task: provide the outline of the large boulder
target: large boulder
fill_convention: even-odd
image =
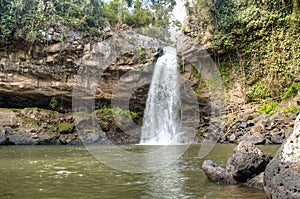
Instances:
[[[203,162],[202,167],[206,174],[210,181],[220,184],[231,184],[244,183],[258,175],[264,171],[267,165],[273,157],[270,155],[265,153],[256,147],[254,144],[246,142],[241,142],[234,150],[234,154],[228,160],[225,169],[221,167],[211,160],[207,160]],[[257,182],[260,180],[254,179],[252,183],[253,185],[256,180]],[[261,184],[256,186],[261,187]],[[255,187],[255,185],[252,186]]]
[[[264,189],[268,198],[277,199],[286,198],[293,199],[300,198],[300,113],[295,121],[294,130],[290,137],[289,137],[281,147],[272,161],[270,162],[265,171],[264,182]]]
[[[254,144],[246,142],[242,142],[234,149],[234,153],[231,158],[229,158],[227,162],[226,169],[233,177],[233,178],[239,182],[246,182],[250,179],[254,177],[264,171],[267,165],[273,157],[270,155],[265,153],[255,146]]]

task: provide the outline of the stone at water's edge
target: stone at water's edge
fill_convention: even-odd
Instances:
[[[213,182],[220,184],[233,184],[249,182],[248,186],[254,187],[259,189],[263,189],[262,183],[260,179],[261,179],[263,174],[261,174],[265,169],[267,165],[273,157],[270,155],[265,153],[256,147],[253,143],[241,142],[234,150],[234,154],[228,160],[225,169],[219,166],[211,160],[207,160],[203,162],[202,167],[206,174],[209,179]],[[260,178],[252,179],[260,174]]]
[[[202,165],[202,168],[210,181],[215,183],[224,185],[229,184],[236,184],[239,183],[235,180],[233,178],[225,169],[221,167],[213,161],[211,160],[205,160]]]
[[[257,175],[264,171],[267,165],[273,157],[270,155],[265,153],[255,146],[254,144],[246,142],[241,142],[234,150],[234,154],[229,158],[227,162],[226,169],[233,177],[233,178],[239,182],[246,182]]]
[[[245,183],[243,185],[250,188],[258,189],[263,191],[264,187],[264,182],[263,180],[264,176],[264,172],[261,173],[248,181]]]
[[[264,189],[268,198],[277,199],[286,198],[293,199],[300,198],[300,113],[295,122],[294,130],[292,134],[285,142],[281,147],[271,162],[270,162],[265,171],[264,182]]]

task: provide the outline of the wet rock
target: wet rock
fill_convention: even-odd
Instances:
[[[299,114],[297,118],[296,118],[294,130],[290,137],[289,137],[281,147],[273,159],[268,165],[265,171],[264,179],[265,183],[264,185],[264,189],[268,198],[277,199],[286,198],[293,199],[300,198],[300,116]]]
[[[249,116],[247,119],[243,118],[230,124],[226,126],[222,136],[221,135],[218,141],[221,143],[238,143],[242,141],[248,142],[256,144],[281,144],[285,138],[289,136],[292,132],[293,121],[295,120],[295,115],[289,113],[283,114],[285,113],[277,113],[272,116],[268,118],[264,115],[257,116],[254,118]]]
[[[25,132],[12,132],[7,136],[11,142],[17,145],[32,145],[37,144],[37,140],[32,139],[31,137],[31,133],[27,132],[23,131]]]
[[[12,142],[8,139],[10,138],[1,139],[0,137],[0,145],[14,145],[16,144]]]
[[[246,128],[248,126],[247,122],[242,122],[240,125],[241,128]]]
[[[272,158],[272,156],[263,152],[251,143],[245,142],[241,142],[234,150],[234,154],[228,160],[226,165],[226,169],[235,180],[239,182],[246,182],[250,179],[254,177],[264,171],[267,165],[270,161]]]
[[[262,173],[265,169],[270,160],[271,160],[272,156],[267,154],[263,152],[259,149],[253,144],[245,142],[241,142],[234,150],[234,154],[228,160],[225,168],[221,167],[211,160],[207,160],[203,162],[202,167],[210,181],[220,184],[233,184],[249,182],[246,186],[250,186],[254,188],[262,189]],[[259,177],[255,178],[258,174],[261,174]]]
[[[54,133],[48,133],[50,132],[40,134],[34,133],[33,134],[27,131],[23,131],[25,132],[14,132],[10,133],[7,137],[9,141],[10,142],[17,145],[41,145],[39,144],[45,145],[54,144],[58,144],[57,137],[58,136]]]
[[[207,176],[209,180],[215,183],[224,185],[225,184],[236,184],[239,183],[235,180],[233,178],[225,169],[221,167],[213,161],[211,160],[205,160],[202,165],[202,168]]]
[[[3,128],[2,133],[3,135],[7,136],[8,135],[13,131],[11,127],[7,127],[7,126]]]
[[[77,140],[77,138],[75,134],[62,134],[64,135],[60,135],[58,139],[60,143],[61,144],[65,145],[66,144],[70,144],[75,143],[73,142]]]
[[[264,172],[261,173],[248,181],[245,183],[243,185],[249,188],[259,189],[260,190],[264,190],[264,179],[263,181],[264,176]]]

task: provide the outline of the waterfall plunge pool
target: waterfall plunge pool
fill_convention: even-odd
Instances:
[[[233,198],[254,199],[265,198],[263,192],[257,190],[245,188],[241,186],[222,186],[209,182],[201,168],[202,160],[198,156],[200,145],[191,145],[185,153],[177,160],[172,164],[160,170],[149,173],[129,173],[116,170],[109,167],[103,164],[93,157],[84,146],[0,146],[0,159],[1,163],[0,172],[0,198],[38,198],[42,199],[51,198],[86,198],[88,199],[97,198],[162,198]],[[225,165],[227,158],[231,156],[235,145],[216,145],[212,151],[204,159],[212,159],[221,165]],[[158,146],[126,145],[121,147],[128,151],[141,152],[147,147],[153,150]],[[263,150],[274,154],[280,146],[262,146]],[[110,150],[110,145],[101,145],[98,150]],[[126,158],[122,164],[127,164]]]

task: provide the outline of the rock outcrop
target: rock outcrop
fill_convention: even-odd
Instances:
[[[85,40],[82,32],[70,27],[66,27],[62,25],[56,24],[47,31],[41,33],[40,43],[34,44],[27,43],[21,38],[15,38],[6,46],[0,48],[4,49],[0,56],[0,107],[14,107],[18,108],[29,107],[35,107],[49,108],[49,103],[52,97],[57,97],[58,103],[56,108],[64,110],[65,107],[71,107],[71,102],[72,86],[74,82],[74,77],[78,68],[78,61],[85,53],[89,51],[89,43]]]
[[[287,198],[292,199],[296,199],[300,198],[300,116],[299,114],[295,121],[294,131],[281,147],[274,158],[268,165],[265,171],[264,182],[264,189],[268,198],[276,199]]]
[[[252,143],[257,145],[262,144],[281,144],[293,131],[293,127],[295,118],[296,118],[295,114],[289,113],[276,113],[268,118],[264,115],[260,115],[256,113],[252,113],[245,117],[238,119],[225,127],[223,132],[218,141],[221,143],[238,143],[242,141]]]
[[[64,112],[65,110],[70,111],[72,107],[72,92],[75,84],[79,81],[77,77],[80,70],[85,72],[85,68],[93,69],[94,66],[99,66],[102,64],[100,59],[103,54],[112,59],[106,60],[108,64],[112,66],[105,71],[101,71],[104,75],[102,79],[96,82],[97,89],[94,98],[99,102],[107,103],[110,99],[112,91],[118,79],[115,79],[116,74],[120,77],[128,71],[135,68],[141,64],[147,62],[152,56],[152,50],[155,52],[160,43],[148,36],[148,42],[145,42],[146,35],[143,37],[136,33],[124,33],[125,37],[120,34],[116,37],[110,37],[107,42],[109,49],[103,49],[103,42],[91,40],[85,36],[83,32],[74,28],[65,26],[61,24],[57,24],[50,27],[48,31],[41,31],[39,37],[39,42],[32,44],[25,41],[21,38],[14,38],[8,42],[7,46],[2,47],[3,51],[0,55],[0,106],[14,108],[37,107],[47,109],[52,98],[55,97],[57,102],[55,109]],[[118,54],[112,51],[111,46],[122,47]],[[132,45],[127,45],[128,43],[140,41],[140,44]],[[89,81],[87,77],[86,81]]]
[[[249,182],[250,186],[256,187],[262,189],[262,183],[254,183],[260,181],[253,178],[262,173],[265,169],[267,165],[272,158],[272,156],[265,153],[252,144],[245,142],[241,142],[234,150],[234,154],[228,160],[225,168],[220,167],[216,163],[211,160],[207,160],[203,162],[202,167],[206,174],[209,179],[213,182],[220,184],[233,184]]]
[[[119,121],[122,121],[122,124],[117,124],[112,115],[100,113],[84,114],[80,117],[76,116],[71,113],[65,113],[65,114],[54,111],[46,110],[35,108],[27,108],[23,109],[13,109],[13,111],[8,109],[0,109],[1,115],[0,122],[0,145],[44,145],[73,144],[92,144],[96,143],[103,144],[118,144],[139,143],[139,135],[133,133],[134,127],[130,126],[131,118],[127,115],[119,115]]]

